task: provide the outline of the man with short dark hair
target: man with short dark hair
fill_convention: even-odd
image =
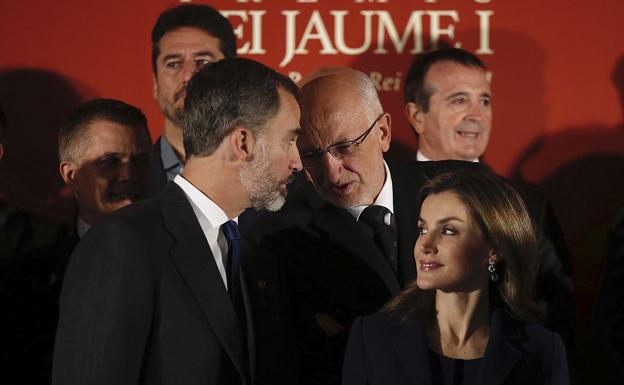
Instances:
[[[150,193],[153,197],[160,192],[169,181],[182,171],[186,157],[183,141],[183,109],[187,84],[193,73],[208,63],[236,56],[236,40],[231,26],[227,19],[210,6],[197,4],[185,4],[168,9],[160,15],[151,33],[154,94],[164,118],[164,132],[155,143],[154,150],[155,155],[150,173]]]
[[[90,226],[101,220],[104,216],[145,196],[146,192],[145,181],[147,175],[151,145],[146,118],[138,108],[120,101],[109,99],[96,99],[78,106],[63,123],[59,131],[59,154],[61,175],[76,197],[77,208],[74,226],[60,227],[54,238],[43,244],[39,244],[7,261],[0,274],[0,299],[6,312],[2,320],[10,334],[0,337],[9,355],[0,359],[10,366],[1,372],[2,378],[27,383],[50,383],[53,345],[58,317],[58,304],[64,273],[71,254],[79,240],[87,231]]]
[[[452,159],[477,162],[487,148],[490,136],[492,116],[492,94],[485,64],[472,53],[456,48],[442,48],[427,52],[416,57],[407,74],[404,90],[405,114],[418,138],[417,160],[422,161]],[[541,265],[537,280],[537,293],[540,300],[546,302],[547,312],[546,326],[560,333],[570,355],[572,351],[576,314],[571,277],[571,258],[553,209],[546,197],[521,185],[515,185],[523,197],[537,229]]]
[[[91,229],[72,256],[61,297],[60,316],[55,349],[53,383],[58,384],[253,384],[255,375],[254,336],[244,275],[240,265],[240,239],[235,218],[249,206],[277,210],[283,205],[292,174],[302,168],[296,145],[299,129],[298,90],[291,80],[253,60],[232,58],[213,63],[193,76],[188,85],[185,109],[184,145],[187,156],[185,168],[158,197],[118,211]]]
[[[75,196],[78,204],[77,226],[78,234],[82,237],[88,228],[106,215],[147,196],[146,179],[150,162],[151,149],[146,117],[138,108],[117,100],[109,99],[94,99],[79,106],[63,123],[59,132],[59,169],[63,179]]]

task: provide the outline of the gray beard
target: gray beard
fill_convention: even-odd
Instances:
[[[284,205],[286,198],[279,190],[281,182],[271,173],[265,144],[259,141],[258,151],[255,157],[249,165],[242,168],[239,173],[241,181],[249,196],[251,202],[251,206],[258,209],[265,209],[273,212],[277,211]]]

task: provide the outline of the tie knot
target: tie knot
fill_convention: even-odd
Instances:
[[[384,225],[388,226],[393,225],[393,218],[392,214],[389,209],[385,207],[377,205],[371,205],[363,210],[360,216],[360,220],[368,224],[373,227],[381,226]]]
[[[234,240],[239,240],[240,238],[238,227],[236,223],[237,222],[235,222],[231,220],[226,221],[221,227],[227,241],[230,242]]]

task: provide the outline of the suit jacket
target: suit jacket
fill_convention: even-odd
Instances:
[[[221,278],[207,242],[190,204],[181,188],[171,182],[157,199],[134,204],[111,215],[92,228],[78,245],[69,264],[61,296],[59,325],[56,340],[53,370],[53,384],[252,384],[254,375],[252,318],[247,319],[249,341],[244,343],[235,310]]]
[[[153,153],[151,158],[150,169],[148,177],[148,189],[150,197],[156,197],[164,188],[168,182],[166,173],[162,160],[161,143],[162,135],[156,141],[153,146]]]
[[[255,227],[256,233],[248,231],[247,236],[257,240],[256,249],[269,250],[254,263],[254,306],[260,322],[257,346],[265,346],[281,334],[287,341],[281,346],[296,345],[297,356],[287,351],[258,354],[265,359],[272,354],[282,355],[276,362],[298,358],[298,373],[292,373],[296,378],[274,383],[300,383],[323,384],[339,383],[342,359],[347,339],[347,329],[356,317],[376,311],[416,276],[413,250],[418,231],[418,191],[427,179],[444,172],[463,167],[481,167],[470,162],[454,161],[424,163],[388,163],[393,183],[394,209],[398,235],[399,273],[395,274],[374,240],[371,228],[357,221],[347,210],[322,202],[307,184],[290,198],[284,211]],[[337,333],[328,335],[318,324],[319,314],[327,315],[339,325]],[[293,331],[293,337],[284,336],[284,331]],[[278,374],[272,373],[273,378],[283,378]]]
[[[51,377],[52,355],[58,319],[59,298],[64,274],[70,256],[79,239],[76,228],[62,226],[56,240],[22,255],[18,255],[6,260],[0,259],[0,301],[4,313],[0,320],[0,340],[2,344],[0,351],[0,384],[49,384]]]
[[[373,385],[377,384],[410,385],[432,385],[432,377],[428,343],[424,324],[419,321],[402,322],[399,318],[386,312],[381,312],[370,316],[358,318],[352,326],[344,362],[342,385]],[[493,312],[490,327],[490,335],[477,377],[476,383],[482,385],[523,384],[541,385],[539,384],[562,385],[569,384],[569,380],[565,349],[559,335],[537,325],[524,323],[503,309],[498,309]]]

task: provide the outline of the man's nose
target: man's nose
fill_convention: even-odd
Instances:
[[[483,109],[484,107],[478,102],[471,102],[467,113],[465,119],[476,122],[480,122],[483,118],[483,113],[484,113]]]
[[[183,66],[182,73],[183,79],[186,84],[198,69],[193,61],[185,61]]]
[[[330,152],[326,152],[323,156],[322,161],[322,165],[325,177],[327,181],[332,184],[336,184],[340,182],[340,178],[343,170],[342,160],[335,158]]]
[[[291,150],[291,152],[290,169],[294,172],[298,172],[302,170],[303,168],[302,162],[300,156],[297,146],[292,146],[293,150]]]

